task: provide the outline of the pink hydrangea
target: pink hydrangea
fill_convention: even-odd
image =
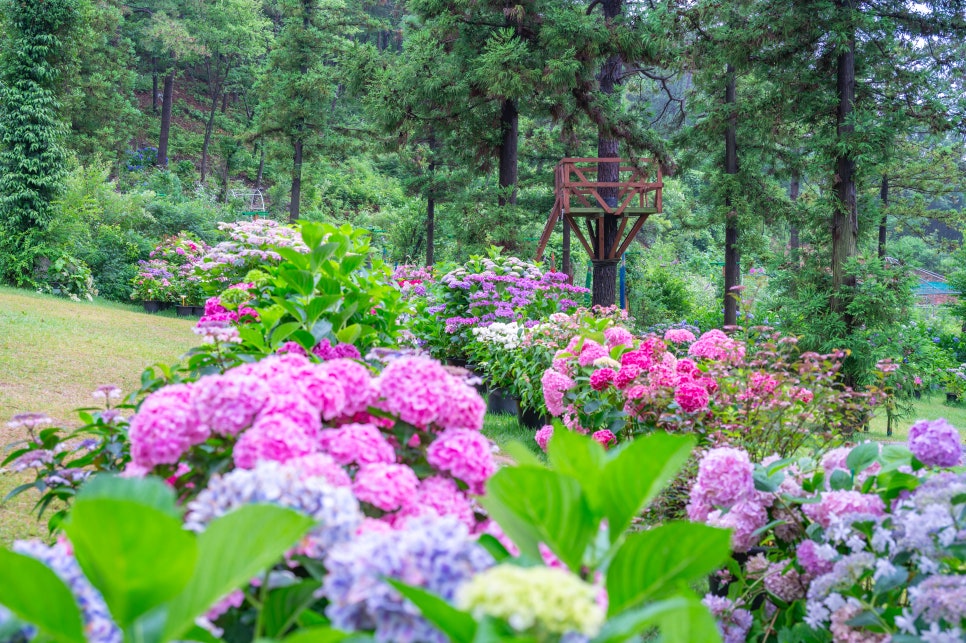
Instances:
[[[689,413],[694,413],[708,409],[710,397],[706,388],[697,383],[689,382],[685,382],[678,387],[675,392],[674,399],[684,412]]]
[[[302,478],[309,478],[320,477],[326,480],[329,484],[339,487],[350,487],[352,482],[347,472],[329,455],[325,453],[314,453],[309,455],[301,456],[290,460],[287,464],[296,468]]]
[[[260,417],[252,428],[242,433],[233,450],[233,458],[237,467],[245,469],[253,469],[258,462],[266,460],[284,463],[294,458],[318,452],[318,430],[298,424],[283,413],[276,413]]]
[[[725,511],[717,510],[710,513],[706,521],[710,526],[732,529],[732,547],[735,552],[745,552],[758,543],[761,535],[754,533],[768,523],[768,516],[764,507],[752,500],[742,500]]]
[[[419,482],[418,478],[411,468],[405,465],[397,464],[374,463],[365,465],[359,468],[352,486],[353,492],[360,501],[370,504],[384,511],[393,511],[409,505],[414,502]]]
[[[675,369],[678,374],[685,375],[690,375],[700,377],[701,373],[698,368],[696,363],[693,360],[685,358],[677,361]]]
[[[682,379],[682,375],[677,370],[677,360],[671,353],[665,353],[660,361],[655,362],[652,366],[649,373],[649,381],[652,386],[664,388],[675,388]],[[684,379],[690,379],[690,376],[684,376]]]
[[[200,378],[192,387],[192,403],[198,418],[213,433],[225,436],[233,436],[252,425],[264,405],[269,394],[268,388],[262,380],[248,375],[235,375],[231,370],[224,375],[212,375]]]
[[[803,578],[794,568],[786,570],[787,562],[771,563],[765,574],[763,581],[766,590],[786,602],[791,602],[805,597],[807,586],[807,578]]]
[[[941,417],[934,421],[922,420],[915,422],[909,431],[908,444],[910,450],[919,461],[928,466],[947,467],[957,466],[962,461],[962,449],[961,440],[958,430]]]
[[[590,377],[590,385],[594,390],[601,391],[609,387],[615,379],[616,373],[612,368],[602,368],[593,372]]]
[[[437,361],[422,357],[403,357],[390,362],[377,380],[381,400],[375,405],[397,416],[403,421],[421,429],[426,429],[437,421],[448,402],[452,376]]]
[[[150,469],[158,465],[177,463],[181,456],[192,447],[205,441],[209,436],[208,428],[199,421],[192,399],[193,393],[191,384],[175,384],[163,388],[148,396],[131,420],[129,432],[133,465]]]
[[[356,464],[361,465],[375,463],[394,463],[396,459],[395,450],[382,434],[378,428],[370,424],[347,424],[335,429],[323,430],[320,435],[320,443],[322,450],[330,455],[340,465]]]
[[[606,448],[617,443],[617,439],[613,432],[609,430],[599,430],[592,434],[593,440]]]
[[[805,404],[810,403],[814,398],[814,394],[811,390],[804,388],[798,388],[794,390],[792,396],[793,398]]]
[[[588,433],[588,429],[580,424],[580,420],[579,415],[575,406],[571,404],[566,407],[561,417],[563,424],[570,430],[584,435]]]
[[[606,346],[610,348],[620,346],[633,346],[634,338],[631,332],[620,326],[616,326],[605,329],[604,333]]]
[[[443,429],[457,428],[478,431],[482,429],[486,412],[486,403],[474,387],[453,376],[449,382],[447,403],[443,406],[436,424]]]
[[[582,347],[578,360],[578,364],[582,367],[586,367],[591,365],[598,359],[609,356],[608,350],[595,341],[590,339],[586,339]]]
[[[834,518],[842,518],[856,514],[867,516],[880,516],[884,514],[885,506],[881,498],[877,495],[865,494],[857,491],[846,490],[842,491],[830,491],[822,494],[820,503],[814,504],[806,504],[801,507],[807,517],[825,527],[829,526]]]
[[[543,451],[547,451],[547,446],[553,435],[554,429],[553,425],[545,425],[536,432],[535,439],[538,445]]]
[[[641,367],[635,364],[630,363],[622,365],[622,366],[615,376],[614,380],[614,384],[617,388],[622,390],[627,388],[631,383],[635,381],[642,372]]]
[[[365,412],[376,400],[378,392],[368,369],[363,365],[351,359],[332,359],[318,366],[319,370],[341,383],[344,394],[344,415],[351,417],[358,413]]]
[[[694,357],[700,357],[728,363],[736,363],[742,360],[745,354],[745,348],[743,344],[734,340],[722,331],[718,329],[713,329],[703,334],[689,349],[688,354]]]
[[[545,401],[548,411],[554,416],[559,416],[563,413],[564,407],[564,396],[566,392],[576,386],[576,382],[566,375],[552,369],[548,369],[544,372],[541,382]]]
[[[628,367],[637,367],[638,372],[648,370],[654,362],[653,354],[641,347],[636,350],[622,354],[620,360],[622,367],[621,371]]]
[[[487,438],[477,431],[465,429],[447,429],[427,448],[427,459],[430,465],[442,472],[446,472],[467,484],[471,493],[480,494],[484,492],[485,483],[497,469],[493,457],[491,444]]]
[[[210,621],[214,621],[231,609],[241,607],[245,600],[245,594],[240,590],[234,590],[226,596],[221,599],[212,606],[204,616]]]
[[[472,530],[477,525],[473,510],[468,499],[452,479],[439,476],[433,476],[420,482],[416,495],[415,502],[393,516],[393,527],[401,528],[409,518],[426,515],[453,516]]]
[[[305,356],[309,355],[306,349],[296,342],[292,341],[288,341],[281,345],[276,352],[278,354],[286,354],[291,353]]]
[[[697,477],[691,490],[688,514],[691,519],[697,521],[704,521],[715,507],[730,507],[737,503],[746,501],[755,497],[755,491],[753,477],[754,468],[746,452],[729,446],[709,450],[701,459]]]
[[[328,339],[324,339],[312,349],[312,353],[320,359],[326,361],[343,358],[352,359],[360,359],[361,355],[356,347],[351,344],[338,344],[333,346]]]
[[[272,395],[267,400],[258,418],[275,415],[285,417],[290,421],[298,425],[311,434],[316,435],[321,428],[321,420],[319,412],[316,407],[312,406],[303,396],[294,394]]]
[[[664,340],[676,344],[680,344],[694,342],[696,338],[693,333],[686,329],[672,329],[667,330],[664,336]]]
[[[834,568],[834,563],[821,555],[818,545],[813,540],[806,539],[799,543],[796,550],[796,556],[799,563],[806,571],[814,577],[830,572]],[[824,546],[830,555],[834,556],[837,552],[829,546]]]

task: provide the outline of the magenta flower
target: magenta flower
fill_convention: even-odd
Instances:
[[[820,503],[814,504],[806,504],[801,507],[807,517],[827,528],[835,518],[842,518],[856,514],[864,516],[882,516],[885,511],[885,504],[878,495],[864,494],[857,491],[830,491],[822,494]]]
[[[602,446],[606,448],[617,443],[617,439],[613,432],[606,430],[598,430],[592,436],[593,440]]]
[[[606,329],[604,333],[606,344],[608,348],[613,348],[617,346],[625,346],[629,347],[633,345],[634,338],[631,332],[624,328],[619,326],[615,326]]]
[[[332,456],[339,465],[355,464],[362,465],[376,463],[396,463],[396,454],[392,447],[376,426],[369,424],[348,424],[335,429],[322,430],[320,437],[320,442],[322,450]]]
[[[676,344],[680,344],[694,342],[696,338],[693,333],[686,329],[672,329],[667,330],[664,336],[664,340]]]
[[[132,462],[137,466],[149,469],[162,464],[174,464],[192,447],[205,441],[209,436],[208,428],[200,422],[192,402],[192,385],[176,384],[161,389],[148,396],[130,422],[129,434],[131,446]]]
[[[535,439],[539,447],[545,452],[549,441],[552,437],[554,432],[554,427],[551,425],[545,425],[536,432]]]
[[[564,397],[566,392],[576,386],[576,382],[566,375],[550,368],[544,372],[541,382],[543,390],[545,402],[548,410],[553,416],[560,416],[564,411]]]
[[[685,382],[676,389],[674,397],[675,401],[685,413],[693,413],[706,410],[708,407],[710,397],[706,388],[699,383]]]
[[[263,381],[258,378],[229,371],[224,375],[212,375],[200,378],[192,387],[192,403],[198,418],[213,433],[225,436],[234,436],[252,424],[263,407],[269,394],[268,388]]]
[[[314,427],[306,427],[294,421],[284,413],[274,413],[259,418],[252,428],[243,433],[233,449],[233,457],[236,467],[252,470],[259,461],[268,460],[284,463],[292,459],[311,454],[319,450],[318,430]]]
[[[467,484],[471,493],[483,494],[485,482],[492,476],[496,469],[490,441],[477,431],[465,429],[448,429],[437,438],[427,449],[427,459],[430,465],[442,472],[446,472]]]
[[[375,463],[361,466],[357,473],[352,488],[355,495],[361,502],[365,502],[385,511],[392,511],[412,504],[415,500],[419,480],[411,468],[405,465],[395,464]]]
[[[614,370],[610,368],[602,368],[593,372],[590,377],[590,385],[594,390],[599,391],[607,389],[614,381],[616,374]]]

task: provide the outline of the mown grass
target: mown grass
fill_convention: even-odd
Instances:
[[[901,442],[907,439],[909,429],[913,423],[921,419],[934,420],[943,417],[959,430],[961,435],[966,441],[966,404],[959,402],[952,404],[946,403],[945,394],[933,394],[916,401],[913,410],[910,414],[899,419],[895,424],[892,437],[887,435],[886,427],[887,423],[884,411],[879,412],[871,421],[869,432],[861,435],[877,440]]]
[[[100,301],[79,303],[17,289],[0,288],[0,446],[22,439],[23,435],[5,426],[13,415],[25,412],[44,412],[67,427],[76,425],[73,409],[92,405],[91,392],[100,385],[113,384],[128,392],[138,387],[141,373],[146,366],[160,361],[172,362],[198,342],[191,331],[192,321],[165,315],[148,315],[135,306]],[[0,506],[0,542],[37,535],[41,529],[29,512],[37,497],[26,494],[15,501]],[[0,499],[24,480],[19,476],[0,474]]]

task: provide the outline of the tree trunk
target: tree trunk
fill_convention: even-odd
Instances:
[[[291,198],[289,206],[289,221],[293,223],[299,219],[300,213],[301,182],[302,178],[302,172],[303,150],[304,143],[301,139],[297,139],[294,143],[294,159],[291,192]]]
[[[427,245],[426,252],[426,266],[433,266],[435,261],[434,256],[434,242],[435,220],[435,210],[436,202],[430,191],[430,196],[427,197],[426,218],[426,241]]]
[[[152,110],[156,115],[158,112],[158,92],[159,82],[157,64],[157,57],[152,57]]]
[[[202,183],[206,181],[207,171],[208,155],[217,109],[218,101],[220,97],[220,87],[216,85],[213,89],[213,93],[207,121],[202,149],[200,174]]]
[[[222,99],[221,106],[220,110],[222,114],[226,114],[228,104],[229,94],[227,91],[222,94]]]
[[[516,188],[518,177],[518,154],[519,114],[516,102],[512,100],[504,100],[502,104],[500,121],[501,129],[501,144],[499,152],[499,181],[500,195],[498,201],[500,206],[516,204],[517,194]]]
[[[173,95],[173,88],[175,72],[172,68],[170,73],[164,77],[161,117],[160,132],[158,148],[157,163],[159,167],[168,169],[168,153],[170,129],[172,115]]]
[[[266,148],[264,139],[259,139],[260,157],[258,169],[254,188],[256,190],[260,190],[264,175],[264,171],[266,156]]]
[[[800,192],[800,172],[796,169],[792,171],[789,190],[789,197],[793,204],[797,202]],[[790,247],[791,255],[793,260],[797,258],[800,248],[799,229],[794,221],[790,227]]]
[[[613,246],[618,230],[618,218],[606,214],[598,225],[603,225],[604,248],[597,248],[592,262],[593,268],[592,305],[613,306],[616,302],[616,283],[619,257],[611,259],[606,256],[609,248]],[[609,57],[602,65],[598,78],[600,92],[606,96],[614,94],[619,85],[623,61],[620,53]],[[619,158],[619,141],[603,128],[598,130],[598,158]],[[599,163],[597,182],[618,182],[620,163]],[[609,27],[614,18],[621,14],[623,0],[602,0],[601,4],[605,21]],[[599,194],[610,207],[616,207],[619,192],[618,188],[598,188]]]
[[[839,102],[837,113],[837,135],[839,152],[836,161],[837,203],[834,211],[832,225],[832,310],[844,314],[844,302],[840,295],[841,287],[854,287],[856,283],[855,275],[847,276],[845,272],[846,263],[857,253],[858,217],[855,172],[856,163],[849,149],[854,128],[851,121],[855,100],[855,38],[853,29],[846,44],[846,50],[839,54],[837,61],[837,87]],[[849,0],[836,0],[837,9],[843,13],[851,12]],[[853,319],[845,319],[847,326],[851,327]]]
[[[733,208],[733,201],[730,186],[726,199],[726,206],[728,210],[726,217],[725,236],[724,326],[736,326],[740,299],[740,291],[736,290],[740,285],[741,277],[739,248],[738,250],[739,229],[737,213]],[[736,133],[737,120],[736,101],[736,81],[734,68],[729,64],[726,69],[726,81],[725,102],[729,110],[727,124],[725,130],[725,174],[736,175],[738,171],[738,163]]]
[[[889,203],[889,180],[887,175],[883,173],[880,190],[880,196],[882,211],[878,232],[878,257],[884,260],[886,253],[887,229],[887,211]]]

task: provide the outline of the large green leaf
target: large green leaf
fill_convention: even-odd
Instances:
[[[164,633],[165,640],[176,640],[190,627],[195,618],[205,613],[212,605],[232,591],[247,584],[250,580],[278,561],[314,524],[312,519],[295,511],[271,505],[246,505],[212,522],[198,538],[199,554],[195,572],[185,590],[171,602]]]
[[[585,550],[597,532],[600,520],[595,518],[578,480],[559,473],[536,467],[514,467],[500,470],[487,482],[487,494],[480,501],[490,514],[524,553],[539,559],[538,543],[544,542],[571,570],[579,571]]]
[[[315,279],[313,274],[306,270],[283,269],[278,272],[279,276],[300,295],[307,296],[311,295],[314,291]]]
[[[276,638],[284,634],[297,620],[301,613],[315,601],[314,593],[321,587],[321,583],[313,579],[309,579],[296,584],[276,589],[269,592],[264,604],[262,612],[263,625],[266,636]]]
[[[283,639],[283,643],[339,643],[345,641],[356,641],[371,640],[371,638],[365,635],[348,633],[325,626],[315,627],[302,629]]]
[[[594,510],[601,511],[598,491],[601,471],[607,460],[604,448],[592,439],[572,431],[559,429],[555,431],[548,444],[547,453],[550,464],[555,471],[578,479]]]
[[[422,615],[455,643],[473,641],[476,634],[477,625],[472,615],[455,608],[442,598],[423,589],[411,586],[393,579],[385,579],[391,585],[418,608]]]
[[[699,641],[703,643],[721,643],[722,639],[720,632],[713,616],[707,608],[698,599],[691,599],[687,606],[670,613],[664,614],[660,621],[661,643],[693,643]]]
[[[36,559],[0,548],[0,603],[21,619],[38,627],[41,632],[59,643],[85,643],[81,617],[77,604],[70,590],[51,569]]]
[[[674,477],[686,461],[694,446],[694,439],[687,436],[676,436],[659,432],[639,438],[622,449],[604,468],[599,485],[599,495],[602,508],[607,517],[612,542],[616,542],[639,513]]]
[[[617,643],[633,639],[637,640],[640,634],[656,626],[666,616],[676,614],[690,606],[690,600],[683,597],[675,597],[638,608],[628,610],[607,620],[596,637],[590,643]]]
[[[98,474],[85,483],[78,495],[76,502],[97,499],[130,500],[139,504],[152,507],[170,516],[180,519],[183,511],[176,505],[176,495],[173,489],[159,478],[152,477],[140,478],[123,478],[110,474]]]
[[[730,531],[696,523],[682,522],[670,522],[656,528],[630,535],[617,552],[609,567],[606,582],[609,600],[609,611],[613,615],[644,601],[667,597],[693,581],[720,568],[730,554]]]
[[[198,553],[194,535],[184,530],[180,520],[153,507],[132,501],[82,495],[74,505],[64,528],[73,545],[77,560],[89,580],[102,594],[115,621],[125,629],[141,615],[176,596],[187,584],[192,574]]]

